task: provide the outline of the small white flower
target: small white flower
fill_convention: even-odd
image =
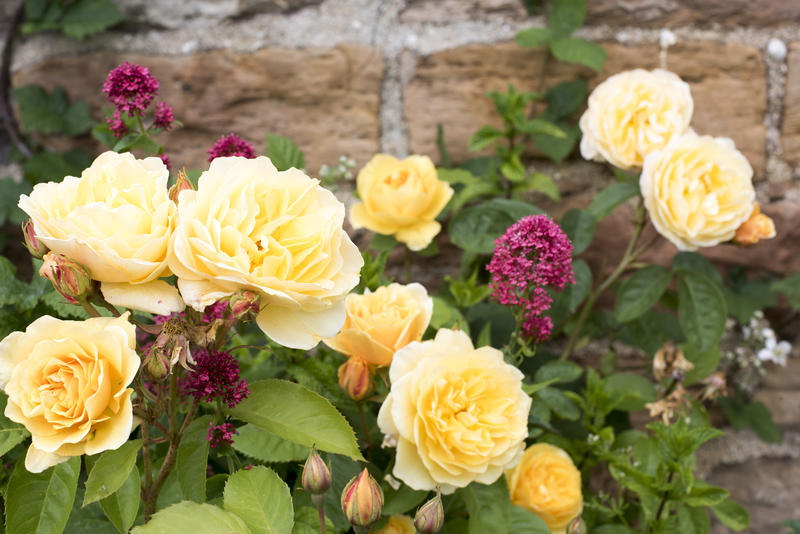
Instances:
[[[777,342],[774,337],[766,339],[765,347],[758,352],[757,356],[760,361],[771,361],[779,365],[784,366],[786,365],[787,358],[791,350],[792,346],[789,342],[785,341]]]

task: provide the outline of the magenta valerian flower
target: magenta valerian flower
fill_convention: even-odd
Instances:
[[[504,305],[517,309],[521,315],[523,335],[539,343],[548,337],[552,328],[552,319],[543,315],[553,301],[547,291],[549,287],[560,291],[568,283],[575,284],[571,261],[572,244],[557,224],[544,215],[525,216],[508,228],[504,235],[495,241],[495,251],[487,269],[493,275],[491,285],[493,299]]]
[[[121,138],[128,133],[129,129],[123,120],[119,108],[113,112],[112,117],[106,120],[109,126],[111,133],[117,138]]]
[[[199,400],[210,402],[219,399],[229,407],[233,408],[249,395],[249,389],[246,381],[240,377],[240,372],[237,360],[230,353],[212,351],[201,349],[193,353],[195,364],[191,372],[189,372],[182,382],[182,389],[188,394]]]
[[[103,92],[111,103],[115,105],[120,113],[125,112],[131,117],[142,114],[146,109],[158,91],[159,83],[157,79],[151,75],[149,69],[136,64],[126,62],[111,70],[103,85]]]
[[[157,157],[159,157],[167,168],[169,170],[171,167],[170,161],[168,156],[164,155],[165,154],[161,154]]]
[[[220,137],[208,151],[210,162],[219,157],[239,156],[251,159],[256,157],[253,144],[243,139],[236,134],[232,133],[228,135]]]
[[[175,119],[173,111],[173,107],[162,101],[157,103],[153,126],[167,130],[171,128]]]
[[[219,448],[226,445],[229,446],[233,443],[233,437],[237,432],[234,426],[230,423],[224,423],[220,425],[214,425],[212,421],[209,426],[208,437],[209,445],[213,448]]]

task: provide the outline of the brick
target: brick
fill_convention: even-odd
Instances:
[[[790,45],[787,60],[788,66],[786,82],[786,92],[784,98],[784,111],[782,133],[782,148],[787,161],[796,166],[800,166],[800,42],[795,42]]]
[[[252,53],[237,53],[221,50],[177,57],[132,55],[104,52],[89,55],[48,59],[33,68],[16,73],[13,85],[39,83],[49,88],[62,84],[72,98],[88,98],[95,116],[100,117],[100,107],[107,104],[100,90],[109,69],[126,60],[148,66],[161,83],[159,97],[175,107],[175,117],[185,125],[161,137],[173,165],[196,169],[207,167],[207,150],[220,135],[235,132],[255,144],[257,153],[264,153],[267,131],[284,135],[295,141],[306,154],[307,168],[315,174],[321,164],[335,162],[341,154],[347,154],[364,164],[378,149],[379,127],[378,108],[383,66],[381,55],[373,48],[355,45],[344,45],[331,49],[301,50],[268,48]]]
[[[505,91],[510,82],[520,90],[537,90],[544,54],[538,50],[522,49],[511,42],[491,45],[477,44],[464,46],[418,58],[415,72],[406,89],[404,102],[412,152],[436,155],[435,143],[436,123],[442,122],[448,146],[456,160],[471,156],[466,148],[470,136],[483,124],[500,125],[492,104],[484,94],[488,91]],[[745,44],[702,41],[684,41],[669,50],[669,68],[681,76],[690,84],[695,103],[693,127],[699,132],[732,138],[748,158],[759,176],[763,174],[765,155],[765,130],[763,123],[766,101],[766,86],[763,63],[759,50]],[[658,50],[655,44],[630,46],[614,43],[603,43],[609,57],[600,76],[587,68],[555,61],[548,62],[544,78],[546,88],[559,82],[584,77],[592,88],[613,73],[634,68],[655,68],[658,64]]]
[[[616,26],[659,27],[672,27],[689,25],[704,26],[775,26],[796,23],[800,17],[800,3],[792,0],[715,0],[592,0],[587,2],[588,12],[587,22],[591,24],[602,24]]]

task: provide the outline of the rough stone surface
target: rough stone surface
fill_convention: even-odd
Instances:
[[[787,161],[796,166],[800,167],[800,42],[795,42],[790,45],[787,60],[786,90],[784,98],[784,113],[782,135],[783,152]]]
[[[491,101],[484,95],[488,91],[504,91],[511,82],[520,90],[537,90],[544,56],[540,51],[521,49],[513,43],[490,45],[469,45],[418,58],[413,78],[404,93],[411,152],[435,155],[436,122],[445,124],[445,137],[454,159],[468,158],[466,146],[471,135],[483,124],[500,125]],[[669,67],[691,84],[695,107],[693,126],[699,132],[732,138],[748,158],[759,176],[763,174],[764,163],[765,129],[763,124],[766,96],[763,61],[758,49],[737,43],[687,41],[670,48]],[[604,43],[608,56],[603,72],[597,76],[589,68],[549,62],[544,77],[544,88],[579,76],[588,79],[591,88],[611,74],[638,67],[653,68],[658,65],[658,48],[654,45],[627,46],[614,43]]]
[[[500,16],[517,19],[526,17],[526,10],[520,0],[409,0],[407,6],[401,13],[401,22],[424,22],[448,20],[452,21],[465,20],[487,16]]]
[[[180,57],[152,56],[144,57],[113,53],[102,53],[44,61],[36,67],[16,74],[14,84],[40,83],[50,88],[57,84],[65,87],[70,95],[89,96],[95,115],[100,117],[99,106],[106,104],[99,90],[109,69],[126,60],[146,64],[161,83],[159,97],[175,107],[175,115],[185,126],[164,135],[165,152],[176,165],[203,169],[207,164],[206,151],[220,135],[235,132],[254,143],[258,152],[263,152],[267,132],[285,135],[297,143],[306,154],[307,168],[315,173],[321,164],[335,162],[341,154],[348,154],[363,163],[377,151],[379,132],[378,107],[383,64],[380,54],[370,47],[343,45],[330,50],[265,49],[249,54],[221,50]]]

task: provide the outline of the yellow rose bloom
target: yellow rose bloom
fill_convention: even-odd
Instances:
[[[651,71],[636,69],[613,75],[595,88],[588,100],[588,107],[582,116],[579,123],[583,135],[580,145],[581,154],[587,160],[604,160],[621,169],[640,168],[647,154],[666,145],[671,138],[688,130],[693,111],[693,103],[689,86],[673,73],[658,69]]]
[[[417,534],[413,519],[407,516],[401,515],[392,515],[383,527],[374,531],[374,534]]]
[[[393,283],[387,286],[379,287],[373,294],[367,290],[364,295],[351,294],[347,296],[345,303],[347,317],[342,331],[333,338],[324,340],[327,345],[341,353],[349,356],[358,357],[376,366],[389,366],[395,352],[413,341],[419,341],[430,323],[433,307],[433,301],[422,284],[414,283],[406,285]]]
[[[464,332],[440,329],[433,341],[413,342],[396,353],[390,368],[391,389],[379,412],[378,425],[390,442],[397,442],[396,460],[393,475],[415,490],[432,490],[439,484],[443,493],[450,493],[475,481],[490,485],[508,468],[516,464],[523,451],[531,400],[522,390],[522,373],[515,367],[504,362],[502,352],[491,347],[474,348],[470,339]]]
[[[138,160],[130,153],[120,154],[110,151],[99,155],[79,178],[68,176],[60,183],[50,182],[35,185],[30,196],[22,195],[18,206],[31,217],[36,237],[54,252],[60,253],[88,268],[92,278],[101,282],[101,290],[105,298],[113,304],[152,313],[167,314],[182,310],[184,305],[176,289],[158,277],[171,275],[167,268],[167,251],[169,238],[173,228],[176,209],[167,192],[168,170],[159,157],[152,157]]]
[[[640,187],[646,209],[657,231],[681,250],[694,250],[700,247],[708,247],[731,240],[742,223],[748,219],[753,209],[755,196],[752,180],[753,171],[746,158],[736,150],[732,140],[725,138],[716,138],[689,133],[674,139],[663,149],[650,153],[646,158],[640,178]]]
[[[394,235],[397,240],[406,244],[410,250],[423,250],[441,230],[441,226],[435,219],[453,195],[453,190],[448,183],[439,180],[435,166],[428,156],[411,156],[402,160],[383,154],[378,154],[372,158],[357,176],[357,189],[362,202],[353,205],[350,211],[350,223],[356,229],[365,228],[381,234]]]
[[[26,469],[36,473],[78,455],[91,454],[118,448],[128,440],[133,421],[130,384],[139,368],[140,359],[135,350],[135,327],[127,321],[127,313],[118,318],[94,318],[83,321],[67,321],[44,316],[31,323],[25,332],[14,332],[0,342],[0,386],[8,396],[5,414],[9,419],[24,425],[31,434],[32,440],[25,459]]]
[[[259,294],[261,308],[256,320],[259,327],[274,341],[288,347],[310,350],[320,339],[332,337],[340,330],[345,320],[344,297],[358,282],[363,260],[357,248],[343,230],[344,206],[331,192],[319,186],[319,181],[294,168],[279,173],[268,158],[221,157],[215,159],[200,177],[197,191],[183,190],[178,197],[178,223],[171,239],[168,262],[170,268],[178,277],[178,287],[186,303],[199,311],[223,297],[244,288]]]
[[[568,454],[559,448],[545,443],[539,443],[528,448],[515,468],[505,471],[512,503],[524,507],[541,518],[548,526],[553,534],[564,534],[568,524],[581,513],[583,504],[581,485],[581,476]]]

